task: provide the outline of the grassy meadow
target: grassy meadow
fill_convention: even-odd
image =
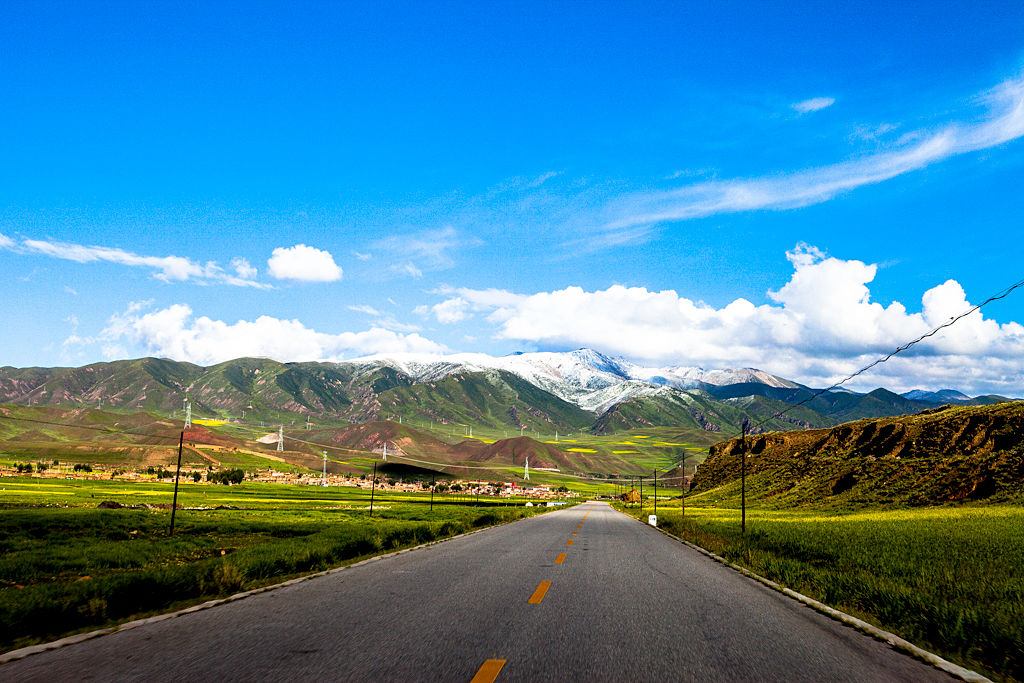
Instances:
[[[126,505],[171,503],[173,484],[50,480],[4,477],[0,485],[0,652],[162,612],[373,556],[539,513],[548,508],[524,507],[525,500],[479,501],[464,495],[436,495],[432,512],[428,494],[389,493],[374,496],[373,517],[369,511],[370,492],[351,488],[248,483],[237,486],[181,484],[178,503],[188,509],[176,510],[174,537],[168,536],[170,509],[96,509],[100,501],[110,500]]]
[[[960,506],[845,512],[794,510],[747,510],[747,533],[740,534],[740,510],[686,507],[684,519],[677,501],[658,503],[658,526],[778,583],[893,632],[918,645],[997,680],[1024,682],[1024,506]],[[625,511],[643,519],[653,512],[652,501],[646,501],[642,512],[638,505],[626,506]]]

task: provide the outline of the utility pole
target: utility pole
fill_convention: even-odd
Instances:
[[[323,467],[324,465],[323,474],[323,486],[327,487],[326,476],[327,450],[325,450],[323,453]]]
[[[681,497],[682,519],[685,519],[685,488],[686,484],[685,479],[685,474],[686,454],[687,452],[684,448],[682,466],[681,489]]]
[[[172,512],[170,524],[170,530],[169,535],[173,537],[174,529],[177,496],[183,445],[184,429],[180,435],[178,456],[174,495],[172,505]]]
[[[432,511],[433,506],[433,502],[435,482],[435,474],[436,473],[432,472],[431,488],[430,495],[430,511]]]
[[[657,469],[655,469],[653,474],[654,482],[654,514],[657,515]]]
[[[371,489],[370,514],[371,519],[373,515],[373,505],[375,489],[376,477],[376,468],[377,466],[375,461],[373,471]]]
[[[642,489],[642,481],[643,477],[641,476],[642,477],[638,477],[639,482],[640,504],[640,508],[641,512],[643,510]]]
[[[748,428],[748,419],[744,418],[742,425],[742,431],[740,448],[741,452],[741,533],[745,533],[745,471],[746,449],[745,438]]]
[[[279,428],[279,438],[277,447],[277,451],[282,452],[284,451],[284,449],[283,424]]]

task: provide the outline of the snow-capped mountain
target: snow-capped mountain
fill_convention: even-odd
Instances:
[[[972,398],[954,389],[945,389],[937,391],[929,391],[916,389],[900,394],[903,397],[911,400],[937,402],[959,402],[968,401]]]
[[[600,412],[615,404],[640,396],[652,394],[665,387],[683,390],[742,383],[759,383],[778,388],[798,388],[797,384],[763,371],[749,368],[712,370],[683,366],[656,368],[642,367],[621,358],[613,358],[590,349],[582,349],[570,352],[549,352],[519,353],[499,358],[477,353],[464,353],[439,356],[407,353],[381,354],[345,361],[346,365],[365,366],[367,372],[383,367],[390,367],[418,381],[434,381],[454,373],[506,371],[515,374],[530,383],[586,410]]]

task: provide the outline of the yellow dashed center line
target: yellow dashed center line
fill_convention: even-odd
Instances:
[[[555,561],[556,564],[562,564],[567,556],[566,552],[558,555]]]
[[[569,539],[566,545],[570,546],[573,545],[573,540],[571,539]]]
[[[550,587],[551,583],[550,581],[542,581],[527,602],[530,604],[539,604],[542,600]]]
[[[473,678],[470,683],[493,683],[507,660],[486,660]]]
[[[578,531],[574,531],[573,534],[573,535],[577,535],[578,533]]]

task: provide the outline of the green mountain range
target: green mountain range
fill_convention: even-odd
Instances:
[[[0,368],[0,402],[36,406],[101,408],[106,411],[148,413],[183,418],[185,401],[191,402],[194,418],[243,420],[251,424],[291,426],[308,422],[323,426],[339,426],[383,419],[431,421],[449,425],[469,425],[542,434],[581,432],[608,434],[648,427],[699,429],[728,436],[738,433],[745,418],[755,425],[755,432],[826,428],[849,420],[910,414],[939,405],[933,402],[909,399],[880,388],[868,394],[829,392],[811,399],[813,390],[787,381],[782,387],[756,382],[681,388],[629,381],[607,388],[612,398],[592,410],[570,400],[576,387],[500,369],[453,368],[416,374],[385,362],[280,362],[268,359],[242,358],[207,367],[164,359],[148,358],[95,364],[77,368]],[[1001,397],[981,397],[972,401],[983,404],[1006,400]],[[625,386],[619,397],[613,391]]]

